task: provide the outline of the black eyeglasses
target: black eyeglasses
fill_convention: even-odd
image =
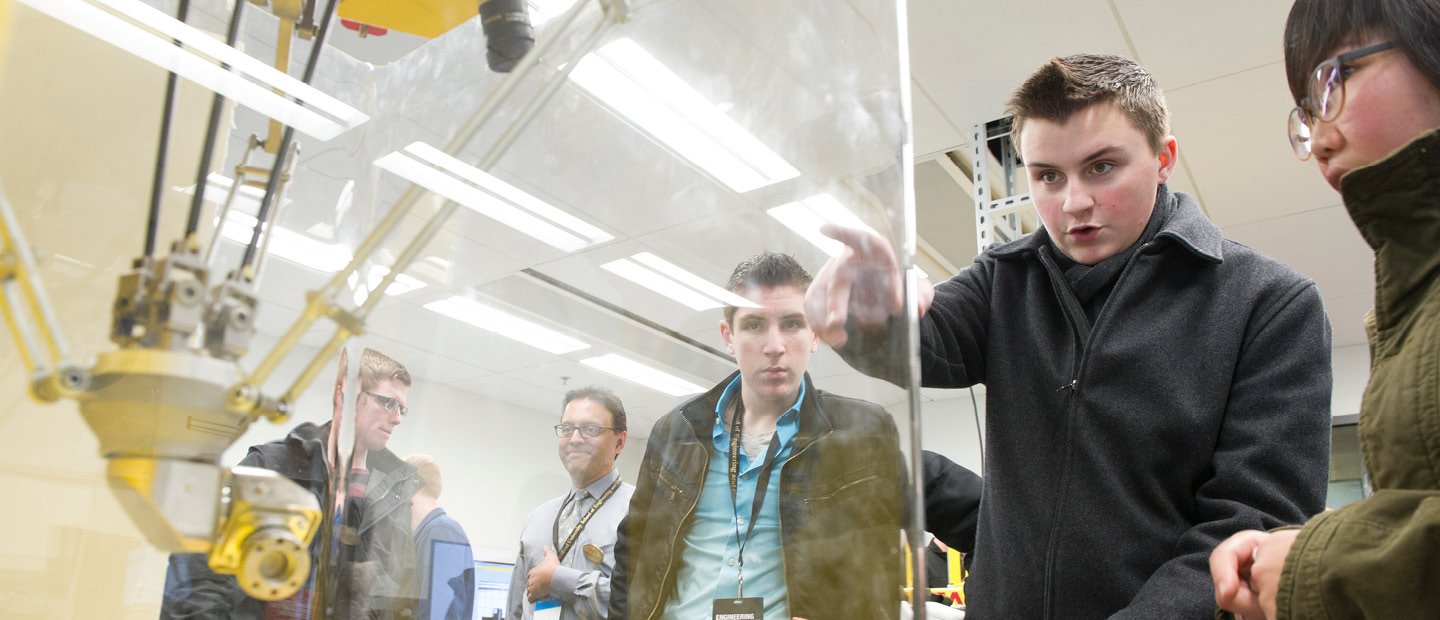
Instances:
[[[394,413],[398,413],[403,417],[408,415],[408,407],[400,402],[396,399],[377,394],[369,391],[362,391],[362,393],[370,397],[383,408],[389,412]]]
[[[1344,85],[1349,76],[1357,70],[1351,63],[1360,58],[1396,47],[1393,42],[1384,42],[1344,53],[1325,60],[1318,64],[1311,77],[1307,94],[1290,113],[1287,123],[1290,143],[1297,157],[1302,160],[1307,160],[1312,156],[1311,137],[1313,128],[1320,122],[1331,122],[1337,118],[1343,106],[1345,97]]]
[[[603,426],[595,424],[584,424],[579,426],[567,424],[558,424],[553,427],[558,438],[569,438],[577,429],[584,438],[596,438],[603,434],[606,430],[614,430],[614,426]]]

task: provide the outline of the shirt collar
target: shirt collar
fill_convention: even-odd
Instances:
[[[592,497],[597,498],[619,477],[619,469],[613,467],[611,471],[584,488]]]
[[[721,394],[715,409],[716,421],[713,437],[719,437],[729,431],[724,422],[724,413],[732,398],[739,393],[741,386],[741,377],[738,373]],[[800,390],[795,401],[777,420],[777,427],[798,424],[799,413],[806,394],[806,383],[803,379],[800,384]]]

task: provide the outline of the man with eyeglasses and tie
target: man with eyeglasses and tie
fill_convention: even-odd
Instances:
[[[607,388],[592,386],[569,391],[564,397],[561,421],[555,426],[560,460],[571,478],[572,488],[566,493],[544,503],[527,516],[510,585],[505,617],[509,620],[585,620],[607,617],[617,528],[627,511],[635,486],[622,481],[615,464],[626,443],[627,417],[621,400]]]

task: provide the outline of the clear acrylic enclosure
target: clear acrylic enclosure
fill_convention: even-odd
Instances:
[[[627,618],[690,617],[684,597],[710,586],[716,598],[762,597],[766,617],[898,618],[908,575],[904,534],[920,507],[910,478],[915,391],[857,373],[803,325],[803,281],[728,284],[738,265],[766,251],[783,254],[812,275],[842,246],[819,232],[824,223],[871,229],[896,249],[903,267],[914,253],[903,0],[531,1],[536,47],[508,74],[490,70],[481,18],[471,18],[387,64],[364,63],[327,44],[306,89],[301,88],[313,40],[282,34],[283,1],[243,5],[235,57],[222,50],[235,4],[214,0],[190,1],[184,45],[173,46],[176,1],[29,0],[0,3],[9,28],[0,38],[0,183],[69,350],[49,403],[33,399],[30,365],[15,331],[0,337],[0,488],[9,509],[0,512],[0,607],[7,618],[296,617],[589,618],[622,604]],[[773,433],[747,432],[726,455],[734,411],[785,400]],[[909,378],[913,327],[891,334],[897,376]],[[287,97],[273,96],[276,42],[289,41]],[[526,583],[550,544],[560,566],[547,586]],[[216,89],[224,92],[207,170],[201,164]],[[186,73],[165,119],[167,71],[155,63]],[[152,254],[143,260],[152,195],[159,190]],[[161,127],[168,127],[168,159],[156,180]],[[576,400],[604,407],[567,407],[567,392],[597,386]],[[20,286],[6,287],[7,304],[31,304]],[[739,464],[733,496],[723,471],[731,456]],[[287,170],[271,170],[286,145],[295,147]],[[329,37],[357,36],[336,18]],[[267,235],[251,243],[263,207]],[[309,26],[325,23],[321,1]]]

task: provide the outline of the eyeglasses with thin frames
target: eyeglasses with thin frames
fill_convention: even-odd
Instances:
[[[407,406],[401,403],[396,399],[388,397],[368,391],[362,391],[362,393],[370,397],[383,408],[389,412],[394,413],[398,413],[403,417],[407,415],[409,410]]]
[[[1350,64],[1363,57],[1394,48],[1396,44],[1387,41],[1341,54],[1320,62],[1312,74],[1307,94],[1290,113],[1287,124],[1290,143],[1297,157],[1303,161],[1312,157],[1311,137],[1314,127],[1320,122],[1330,122],[1338,118],[1345,99],[1344,83],[1358,68]]]
[[[568,424],[558,424],[553,427],[557,437],[563,439],[571,437],[574,432],[579,431],[583,437],[592,439],[601,436],[605,431],[614,430],[614,426],[603,426],[595,424],[572,425]]]

